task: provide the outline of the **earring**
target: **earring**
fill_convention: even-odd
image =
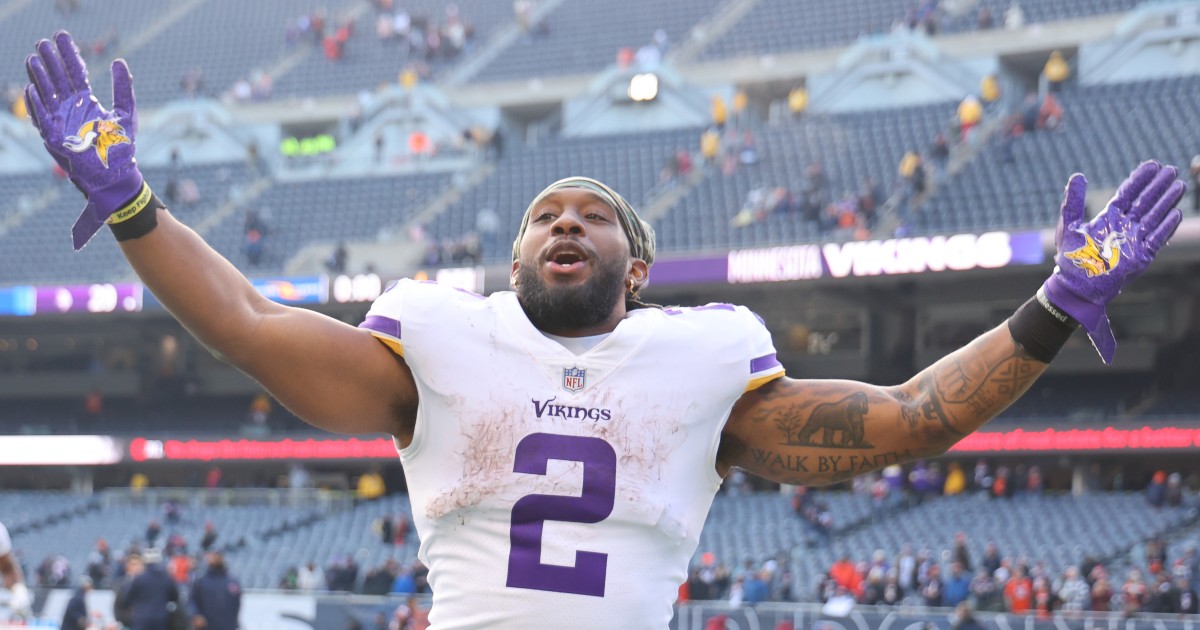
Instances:
[[[627,292],[631,294],[635,294],[634,286],[634,282],[632,278],[627,278],[626,284]]]

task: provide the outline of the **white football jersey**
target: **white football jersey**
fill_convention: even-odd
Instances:
[[[764,324],[747,308],[721,304],[690,308],[633,310],[600,344],[577,356],[541,333],[530,323],[513,292],[502,292],[486,298],[433,283],[404,280],[377,299],[362,326],[406,359],[421,396],[413,440],[400,454],[408,482],[414,520],[433,593],[432,630],[475,628],[665,628],[720,480],[715,468],[719,436],[733,405],[743,393],[784,374]]]

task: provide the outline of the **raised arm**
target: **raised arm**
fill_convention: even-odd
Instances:
[[[879,387],[853,381],[777,379],[742,396],[726,425],[718,457],[722,474],[733,465],[775,481],[800,485],[821,485],[838,482],[897,463],[938,455],[999,413],[1025,392],[1048,365],[1029,356],[1003,325],[934,364],[900,387]]]
[[[415,384],[405,362],[367,332],[313,311],[276,304],[262,297],[236,268],[205,243],[195,232],[172,217],[166,210],[158,210],[158,227],[140,238],[120,242],[123,252],[144,283],[176,318],[211,351],[257,380],[286,407],[314,426],[339,433],[386,433],[407,439],[417,400]]]
[[[134,159],[137,120],[131,74],[123,59],[112,63],[114,108],[106,111],[92,96],[84,63],[69,34],[59,31],[52,41],[42,40],[25,62],[31,83],[24,92],[29,112],[44,141],[45,147],[87,199],[87,205],[72,230],[75,249],[80,249],[107,223],[135,271],[165,307],[209,349],[262,383],[279,401],[315,427],[342,433],[387,433],[407,439],[417,400],[415,384],[406,364],[366,332],[313,312],[275,304],[260,296],[242,274],[187,227],[175,220],[147,187]]]
[[[777,482],[807,485],[831,484],[893,464],[940,454],[1008,407],[1040,376],[1074,329],[1082,324],[1105,363],[1111,363],[1116,345],[1104,309],[1126,282],[1142,274],[1182,220],[1176,205],[1186,190],[1175,168],[1148,161],[1139,166],[1119,189],[1104,211],[1085,224],[1086,179],[1073,175],[1066,190],[1057,237],[1056,269],[1040,290],[1005,323],[930,366],[902,386],[882,387],[847,381],[800,381],[782,377],[744,395],[734,408],[724,430],[717,461],[719,473],[736,466]]]

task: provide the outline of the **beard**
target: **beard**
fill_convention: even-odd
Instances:
[[[528,318],[534,326],[540,330],[553,333],[566,330],[586,328],[598,325],[610,317],[618,301],[623,298],[626,269],[623,261],[617,261],[602,266],[596,258],[592,258],[594,274],[585,284],[569,286],[557,286],[549,284],[540,276],[536,265],[520,265],[517,272],[516,294]]]

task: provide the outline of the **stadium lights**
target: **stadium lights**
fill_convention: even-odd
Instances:
[[[633,76],[630,81],[627,94],[632,101],[639,102],[646,102],[654,100],[658,96],[659,86],[658,77],[652,73],[641,73]]]

